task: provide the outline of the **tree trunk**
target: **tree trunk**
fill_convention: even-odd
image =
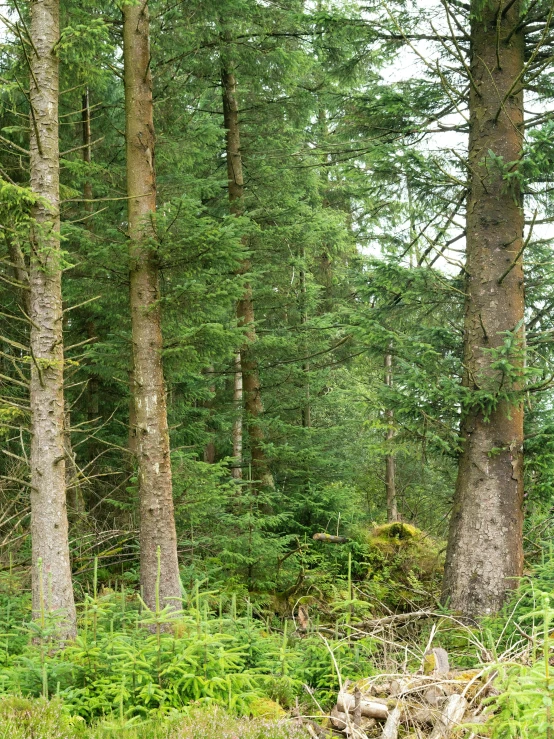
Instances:
[[[246,425],[248,436],[252,469],[252,480],[264,487],[274,487],[274,482],[267,461],[263,447],[264,433],[259,421],[264,411],[261,396],[261,390],[257,363],[251,348],[256,340],[254,320],[254,309],[251,286],[247,285],[243,298],[238,302],[237,311],[239,325],[246,327],[246,337],[247,341],[240,351],[243,382],[243,391]]]
[[[468,170],[470,181],[467,205],[467,290],[464,335],[464,384],[471,390],[503,387],[503,391],[513,391],[513,398],[499,402],[487,418],[476,402],[465,411],[461,426],[462,450],[448,543],[443,598],[454,609],[469,617],[496,611],[502,606],[509,588],[515,587],[522,572],[522,482],[523,406],[518,393],[519,379],[518,368],[522,368],[524,301],[523,268],[521,256],[524,225],[522,195],[516,182],[509,187],[503,177],[503,169],[489,156],[491,151],[513,170],[521,157],[523,130],[523,99],[520,78],[524,63],[523,30],[515,30],[520,22],[521,1],[506,5],[507,12],[499,13],[497,7],[472,0],[471,43],[471,66],[469,162]],[[491,350],[503,344],[507,333],[516,331],[521,351],[510,358],[516,374],[511,381],[492,367]]]
[[[205,463],[212,464],[215,462],[216,456],[216,451],[214,438],[213,419],[214,396],[216,391],[215,385],[213,382],[214,367],[212,365],[206,369],[206,374],[210,375],[213,378],[208,387],[210,394],[210,398],[203,402],[204,407],[208,412],[208,416],[206,425],[206,429],[210,435],[210,439],[205,445],[203,453],[203,459]]]
[[[149,19],[147,1],[136,5],[123,5],[124,61],[128,211],[130,246],[130,298],[134,373],[133,382],[140,508],[140,575],[143,598],[151,610],[156,607],[157,580],[159,576],[159,603],[162,608],[168,605],[177,606],[181,593],[177,553],[165,387],[162,362],[162,341],[158,262],[153,243],[155,236],[154,220],[156,207],[152,81],[150,70]],[[158,548],[160,553],[158,574]]]
[[[243,380],[240,351],[235,356],[234,388],[233,395],[233,399],[235,414],[232,433],[234,463],[232,470],[232,475],[234,479],[242,480],[242,458],[243,436]]]
[[[87,385],[86,402],[87,419],[90,424],[99,418],[99,383],[97,374],[90,374]],[[95,339],[97,335],[96,325],[93,320],[88,320],[86,326],[87,338],[91,340]],[[94,452],[98,449],[96,443],[91,442],[91,459],[95,456]]]
[[[18,242],[11,234],[5,233],[5,239],[10,260],[12,264],[15,279],[20,283],[21,287],[19,291],[21,300],[21,306],[28,317],[30,312],[29,272],[25,261],[25,257]]]
[[[397,498],[396,494],[395,475],[395,459],[393,454],[387,453],[385,460],[385,483],[387,507],[387,521],[390,523],[398,520]],[[386,409],[385,414],[387,425],[386,440],[389,453],[394,433],[393,423],[394,417],[394,412],[390,409]],[[385,386],[392,387],[393,378],[392,373],[392,355],[388,352],[385,356]]]
[[[88,165],[92,162],[90,97],[88,88],[82,96],[81,126],[82,138],[82,154],[84,163]],[[86,393],[86,404],[87,420],[93,423],[99,416],[99,380],[97,374],[91,373],[88,378]],[[93,222],[90,217],[93,213],[93,192],[91,183],[87,176],[83,186],[84,209],[88,216],[84,223],[90,233],[93,229]],[[91,462],[98,455],[98,443],[92,438],[87,445],[88,451],[88,458]],[[87,339],[96,339],[97,333],[94,320],[91,318],[86,322]]]
[[[89,93],[88,88],[82,97],[82,128],[83,150],[83,162],[90,165],[92,159],[90,107]],[[83,191],[84,201],[84,208],[87,213],[92,214],[93,208],[92,198],[93,198],[92,186],[88,178],[84,184]],[[88,226],[89,219],[86,222]]]
[[[64,444],[63,343],[60,247],[58,114],[59,64],[55,46],[59,39],[59,0],[32,0],[30,32],[34,48],[29,55],[31,69],[30,84],[31,123],[30,128],[30,182],[32,190],[43,199],[34,206],[35,225],[32,232],[29,276],[31,332],[30,340],[32,356],[30,390],[31,422],[31,484],[32,582],[33,610],[35,618],[45,611],[57,611],[62,619],[59,632],[64,639],[76,634],[76,617],[70,565],[66,500]]]
[[[245,414],[252,467],[252,479],[264,486],[273,487],[273,481],[263,448],[264,434],[259,422],[263,414],[258,367],[252,349],[256,341],[255,320],[252,286],[246,282],[243,295],[237,304],[237,316],[239,325],[246,328],[246,341],[240,352]],[[240,132],[238,116],[238,106],[236,96],[236,80],[234,74],[224,65],[221,72],[223,101],[224,123],[226,130],[226,145],[229,199],[231,212],[236,215],[242,215],[243,209],[244,185],[240,144]],[[241,267],[241,273],[246,274],[251,268],[249,260],[245,260]]]
[[[311,428],[310,382],[310,366],[307,360],[302,366],[302,370],[304,374],[304,400],[301,411],[302,428]],[[301,323],[304,327],[308,321],[307,293],[306,280],[305,251],[303,248],[302,253],[302,268],[300,272],[301,298]],[[308,342],[304,340],[302,348],[305,354],[309,354],[308,346]]]
[[[76,459],[76,455],[73,449],[71,439],[71,410],[69,405],[66,401],[65,407],[64,426],[64,438],[65,460],[66,498],[68,509],[68,519],[72,525],[82,520],[85,514],[85,504],[81,485],[80,474]]]

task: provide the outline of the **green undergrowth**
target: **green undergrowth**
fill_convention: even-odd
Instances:
[[[11,570],[0,574],[0,739],[109,738],[129,739],[219,737],[285,739],[304,735],[289,719],[296,707],[309,716],[330,708],[335,702],[340,680],[355,680],[381,673],[419,670],[427,643],[447,648],[452,668],[476,667],[488,662],[498,671],[498,694],[491,705],[492,717],[486,728],[494,739],[524,737],[532,717],[537,717],[537,727],[546,727],[551,719],[554,686],[549,673],[553,656],[554,557],[538,562],[533,576],[523,578],[503,613],[478,625],[465,624],[435,605],[432,598],[416,600],[430,610],[432,617],[399,621],[393,631],[377,629],[363,639],[351,638],[365,618],[379,618],[374,581],[377,560],[406,592],[404,601],[382,603],[382,608],[401,612],[410,609],[411,583],[420,591],[434,581],[436,546],[417,530],[403,525],[399,528],[376,527],[368,536],[366,554],[372,549],[374,560],[357,558],[347,551],[345,580],[337,587],[338,599],[318,611],[316,602],[304,596],[299,600],[308,623],[299,623],[299,605],[288,614],[271,613],[265,604],[210,588],[206,582],[196,581],[183,595],[180,611],[171,613],[160,605],[151,612],[136,592],[124,586],[99,585],[97,568],[78,606],[78,634],[75,640],[61,646],[55,639],[60,622],[45,612],[33,621],[25,577]],[[365,580],[358,576],[363,567],[370,568]],[[543,728],[535,736],[552,739]]]
[[[148,610],[134,591],[97,589],[96,583],[78,606],[79,620],[77,638],[61,647],[56,641],[58,622],[46,614],[31,622],[29,595],[18,590],[17,577],[3,579],[2,601],[11,605],[0,612],[0,694],[60,699],[69,715],[78,716],[88,723],[109,717],[117,721],[143,720],[187,711],[191,704],[219,706],[237,715],[277,717],[299,700],[313,712],[317,704],[329,705],[335,697],[339,684],[334,664],[335,659],[343,675],[353,679],[369,675],[375,644],[369,637],[352,647],[345,641],[331,641],[333,650],[315,633],[294,632],[294,621],[259,617],[251,603],[204,589],[200,582],[183,595],[182,608],[176,615],[161,607],[154,612]]]
[[[488,700],[490,716],[486,726],[490,739],[554,739],[554,635],[551,630],[554,619],[554,600],[546,593],[534,591],[534,595],[539,598],[539,607],[517,616],[513,612],[506,627],[516,618],[518,623],[518,632],[523,638],[523,644],[516,642],[511,644],[509,648],[493,667],[498,673],[495,683],[498,694]],[[529,593],[524,587],[518,601],[516,600],[516,611]]]

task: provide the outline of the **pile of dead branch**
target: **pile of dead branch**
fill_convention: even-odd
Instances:
[[[328,726],[315,732],[323,736],[335,735],[349,737],[353,739],[398,739],[408,737],[412,739],[451,739],[458,736],[461,725],[474,725],[463,733],[467,736],[478,737],[478,725],[484,722],[486,710],[483,705],[483,699],[492,694],[495,674],[488,669],[454,670],[449,669],[447,652],[440,648],[435,648],[426,653],[422,667],[416,674],[384,674],[352,683],[344,682],[338,694],[337,701],[328,719]]]

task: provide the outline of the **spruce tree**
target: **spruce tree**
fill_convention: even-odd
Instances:
[[[162,335],[158,255],[156,251],[156,188],[154,163],[155,143],[153,111],[148,2],[123,6],[123,33],[128,210],[130,261],[130,299],[132,339],[134,426],[131,431],[136,437],[136,452],[140,509],[140,535],[141,587],[145,602],[153,611],[159,606],[176,606],[181,595],[173,501],[172,476],[166,402],[166,391],[162,361]]]
[[[61,632],[63,636],[74,636],[76,632],[76,617],[69,555],[66,495],[64,436],[64,355],[61,283],[63,264],[60,243],[59,142],[58,123],[59,62],[56,48],[60,34],[58,0],[32,0],[29,30],[31,49],[29,57],[30,79],[30,188],[38,197],[32,213],[34,220],[31,232],[29,282],[31,377],[30,381],[31,437],[30,461],[31,473],[31,532],[33,552],[33,610],[36,617],[45,610],[58,612],[63,621]]]

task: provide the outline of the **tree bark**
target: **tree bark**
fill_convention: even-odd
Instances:
[[[82,129],[83,151],[83,162],[90,165],[92,159],[90,106],[89,92],[88,88],[82,97]],[[88,214],[92,214],[93,210],[93,205],[92,201],[93,195],[92,186],[88,177],[85,181],[83,189],[84,203],[84,209]],[[89,224],[89,218],[85,223]]]
[[[17,240],[11,234],[4,234],[10,260],[13,266],[14,278],[22,285],[19,291],[21,300],[21,305],[26,314],[30,315],[30,300],[29,277],[29,272],[26,263],[24,254]]]
[[[80,478],[80,473],[77,465],[76,456],[72,446],[71,437],[71,410],[69,405],[66,401],[65,405],[64,426],[64,440],[65,460],[66,500],[68,508],[68,519],[72,525],[82,520],[85,514],[85,505]]]
[[[396,490],[395,479],[395,458],[393,454],[388,453],[385,458],[385,483],[387,507],[387,521],[390,523],[398,520],[398,514]],[[393,427],[394,413],[390,408],[385,411],[385,416],[387,424],[386,439],[387,445],[390,451],[390,446],[394,437],[394,429]],[[385,368],[385,386],[392,387],[393,378],[392,371],[392,355],[387,353],[384,360]]]
[[[213,419],[214,396],[216,391],[216,387],[212,380],[208,387],[210,394],[210,398],[203,402],[204,407],[208,412],[208,416],[206,425],[206,429],[210,435],[210,439],[205,445],[203,453],[203,459],[205,463],[214,464],[216,457],[216,451],[214,438]],[[206,369],[206,374],[207,374],[213,377],[214,367],[211,366]]]
[[[42,198],[34,208],[35,224],[32,231],[29,275],[31,332],[30,339],[32,357],[30,389],[31,423],[31,484],[32,582],[33,612],[36,617],[45,611],[57,611],[61,618],[59,632],[63,639],[76,635],[76,617],[69,554],[65,475],[63,371],[64,367],[61,282],[62,270],[60,249],[58,107],[59,81],[59,65],[56,49],[60,33],[58,0],[32,0],[31,5],[30,33],[34,47],[29,56],[31,70],[30,81],[30,179],[31,189]]]
[[[522,250],[524,223],[521,192],[515,182],[508,186],[502,168],[490,157],[490,151],[513,171],[521,157],[523,132],[523,96],[520,79],[524,63],[524,39],[522,30],[515,30],[520,22],[521,1],[516,0],[504,14],[495,6],[472,0],[469,166],[470,183],[467,204],[467,291],[464,334],[464,385],[471,390],[502,386],[514,396],[499,402],[487,418],[476,403],[465,410],[461,426],[463,449],[460,459],[453,513],[451,519],[442,597],[454,609],[469,617],[496,611],[502,606],[509,588],[515,587],[522,572],[522,482],[523,406],[519,396],[518,368],[523,368],[522,352],[510,358],[517,371],[511,382],[492,367],[491,350],[503,344],[507,333],[516,331],[521,350],[523,345],[524,296]]]
[[[248,281],[244,288],[244,294],[238,302],[236,311],[239,326],[245,327],[245,342],[240,351],[245,416],[252,467],[252,480],[264,486],[273,487],[273,481],[263,447],[264,433],[259,421],[264,411],[261,397],[258,367],[252,348],[256,341],[255,318],[252,287]],[[241,215],[243,211],[244,184],[240,143],[240,132],[236,91],[236,80],[233,72],[224,65],[221,72],[223,103],[224,123],[226,131],[226,147],[230,211],[236,215]],[[245,274],[250,271],[251,265],[249,260],[244,260],[240,273]]]
[[[234,461],[232,469],[232,477],[238,480],[242,479],[242,459],[243,437],[243,380],[240,351],[235,356],[235,365],[234,380],[233,399],[235,415],[232,432],[233,450],[233,455]]]
[[[302,366],[302,370],[304,374],[304,401],[302,404],[301,414],[302,428],[311,428],[310,380],[309,372],[311,366],[307,360]],[[301,300],[301,325],[305,326],[308,321],[307,290],[306,281],[306,271],[305,262],[306,258],[305,251],[303,248],[302,253],[302,268],[300,272]],[[303,350],[305,354],[309,354],[307,341],[303,341]]]
[[[90,374],[88,380],[86,398],[86,405],[87,419],[90,423],[99,418],[99,383],[97,374]],[[95,339],[97,335],[97,331],[95,323],[92,319],[87,322],[86,326],[87,338],[91,340]],[[91,456],[95,456],[93,450],[97,450],[97,445],[91,442]]]
[[[90,165],[92,161],[92,145],[90,99],[88,87],[82,96],[81,126],[82,140],[82,151],[83,161],[86,165]],[[86,401],[87,421],[92,422],[99,417],[99,377],[94,373],[89,373],[86,392]],[[87,176],[83,186],[84,209],[87,215],[84,225],[91,234],[93,230],[93,222],[91,218],[93,214],[93,191],[91,182]],[[97,333],[94,321],[91,317],[86,323],[87,339],[96,339]],[[98,443],[92,438],[87,446],[89,460],[94,460],[98,452]]]
[[[154,140],[152,80],[150,69],[149,20],[147,1],[136,5],[123,5],[124,63],[128,208],[130,248],[130,298],[134,373],[133,382],[140,510],[140,578],[144,601],[153,610],[156,606],[157,581],[159,577],[159,603],[162,608],[168,605],[177,606],[181,593],[177,553],[165,387],[162,362],[162,339],[159,285],[159,268],[153,243],[155,236],[156,189],[154,163]],[[158,574],[158,547],[160,553]]]

